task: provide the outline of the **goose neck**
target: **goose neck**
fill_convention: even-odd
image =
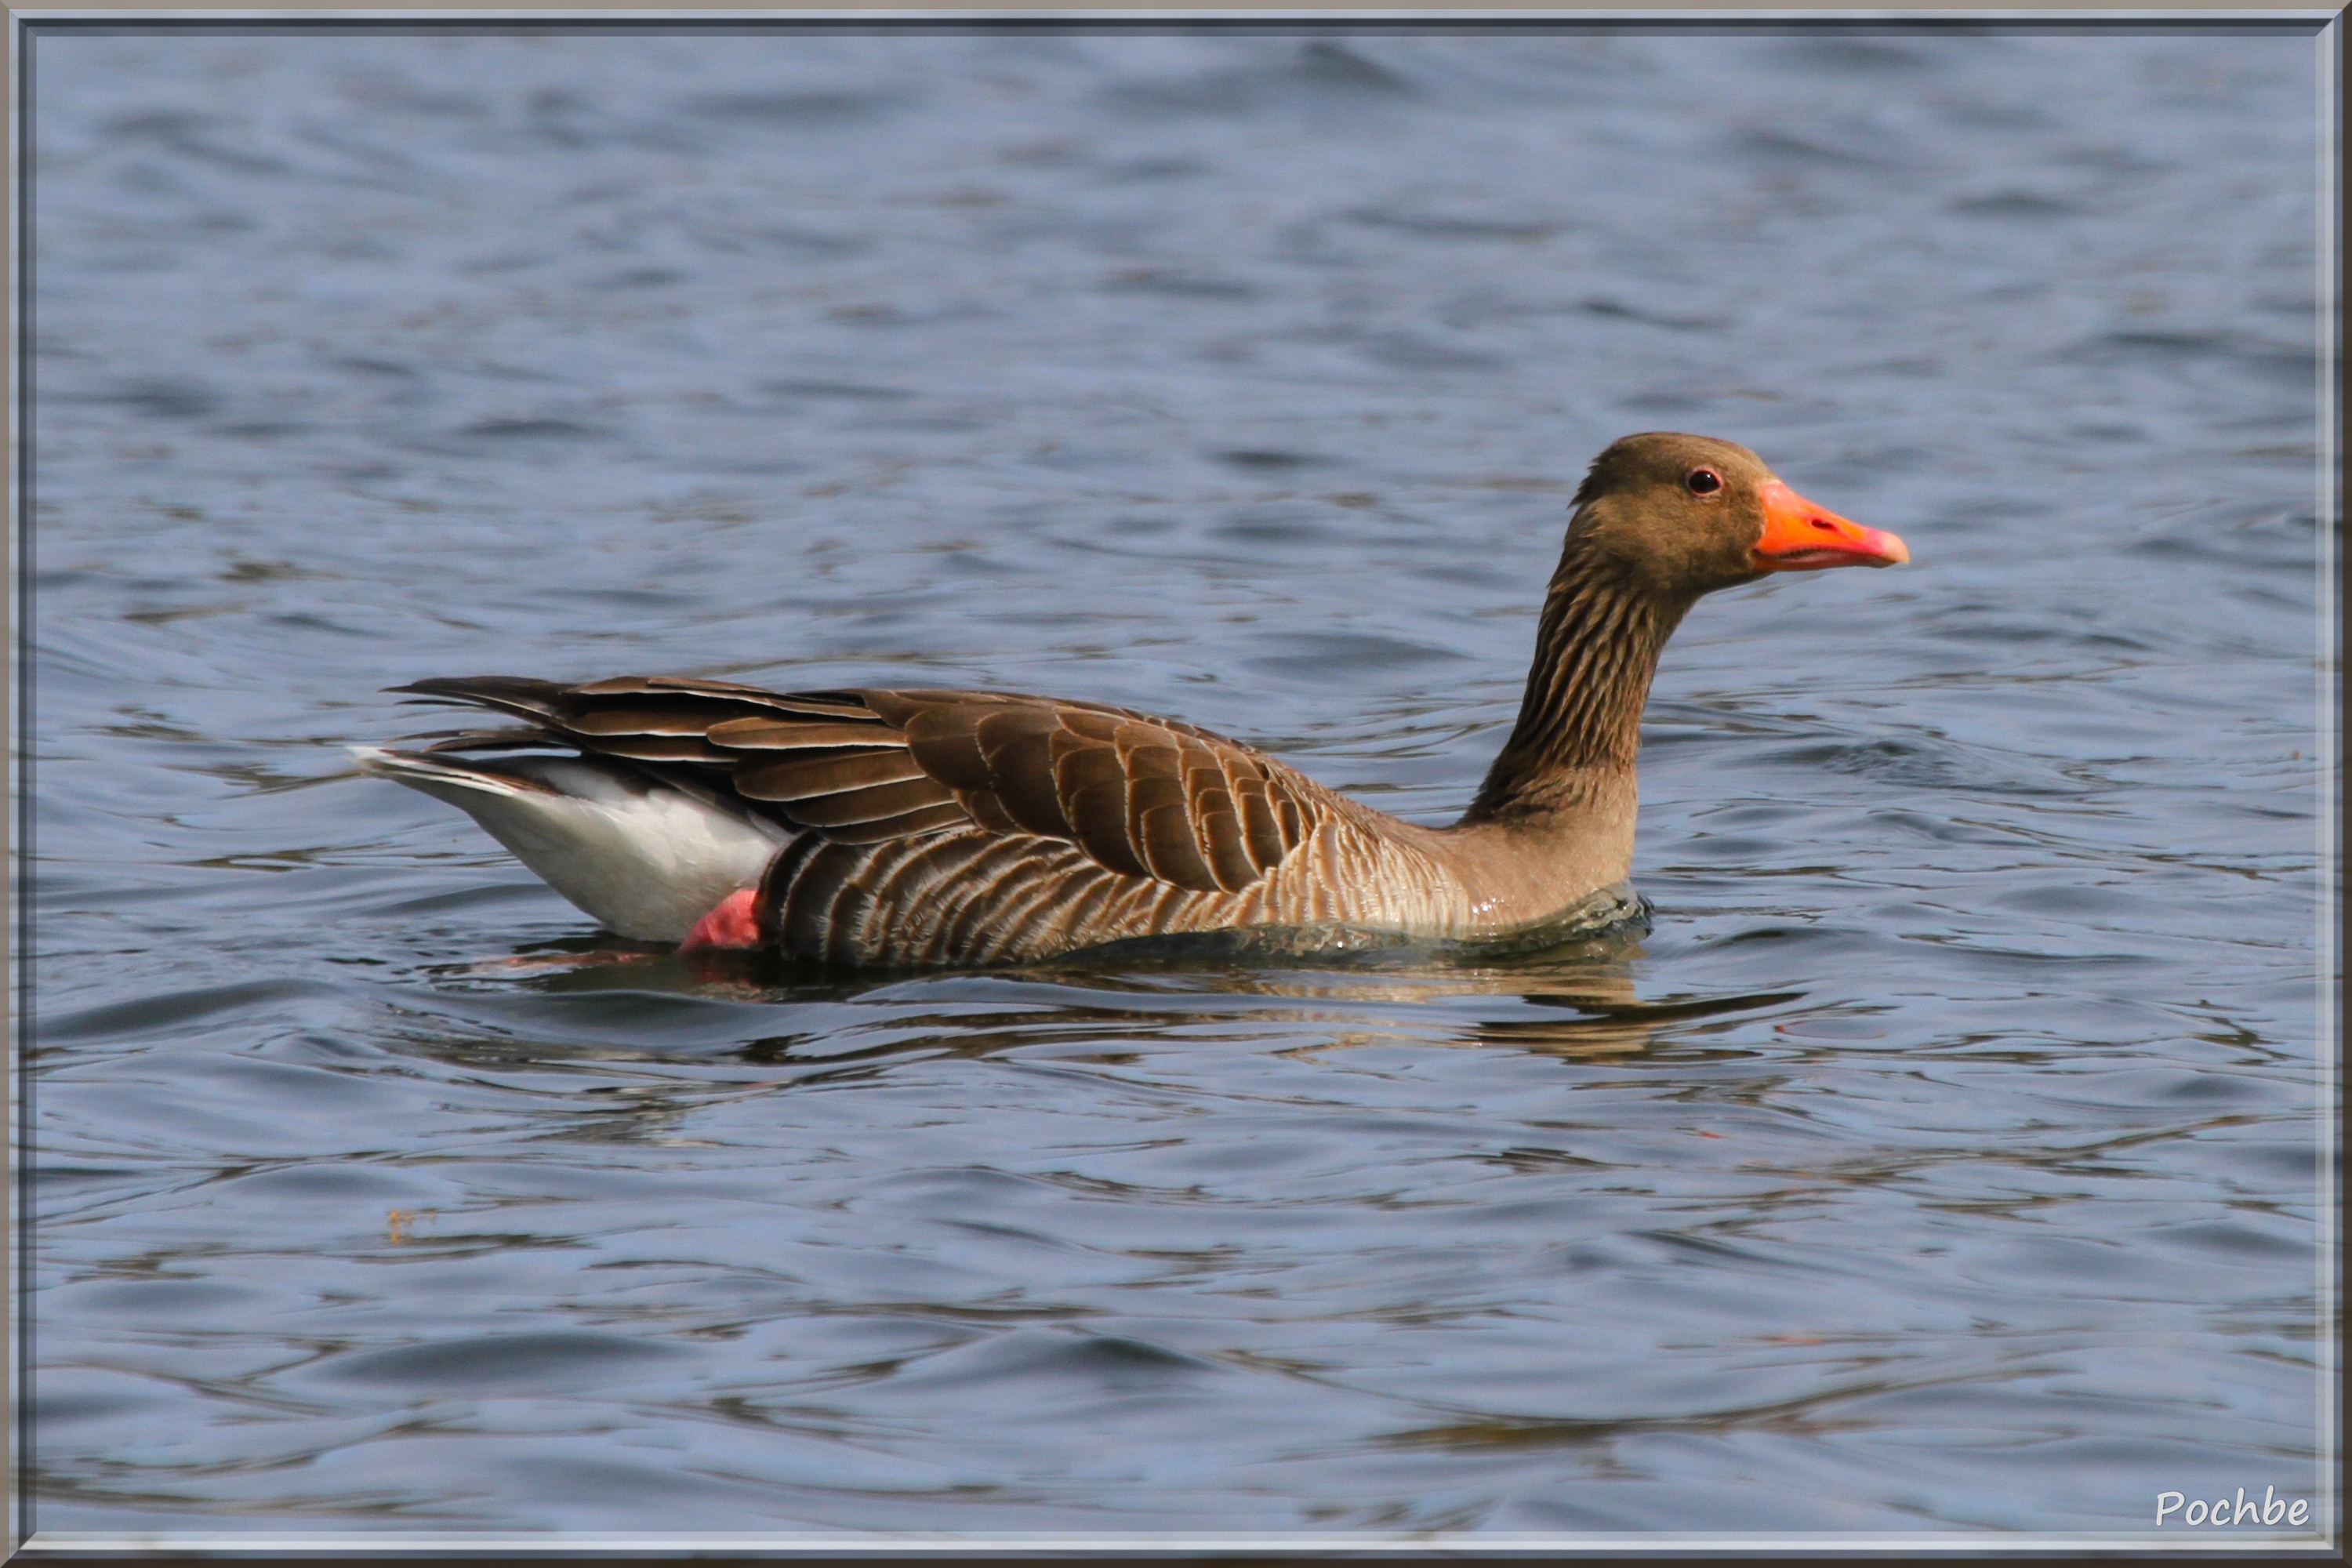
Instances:
[[[1612,805],[1630,790],[1639,746],[1641,717],[1662,648],[1690,602],[1665,598],[1571,533],[1539,618],[1537,647],[1517,722],[1462,825],[1582,816],[1605,800]]]

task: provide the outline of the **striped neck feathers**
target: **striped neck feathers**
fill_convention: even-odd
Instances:
[[[1595,775],[1630,779],[1639,747],[1641,717],[1662,647],[1696,595],[1663,597],[1579,531],[1568,540],[1539,617],[1537,647],[1517,724],[1461,825],[1546,816],[1574,809],[1589,796]]]

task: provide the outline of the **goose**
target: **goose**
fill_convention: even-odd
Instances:
[[[1460,944],[1508,943],[1628,909],[1641,715],[1664,644],[1699,596],[1773,573],[1907,563],[1905,542],[1806,501],[1742,445],[1654,431],[1618,439],[1597,457],[1575,495],[1517,719],[1466,812],[1450,827],[1412,825],[1335,792],[1259,751],[1195,726],[1100,703],[990,691],[868,688],[784,692],[725,680],[645,674],[574,684],[507,676],[425,679],[390,689],[419,701],[484,709],[520,724],[419,735],[395,747],[353,747],[364,770],[456,805],[572,903],[623,937],[699,948],[761,948],[823,963],[865,966],[974,965],[1032,961],[1116,942],[1211,932],[1371,933]]]

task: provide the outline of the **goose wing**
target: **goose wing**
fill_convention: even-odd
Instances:
[[[1237,892],[1263,879],[1307,837],[1323,793],[1300,775],[1247,747],[1193,727],[1101,705],[1004,693],[866,689],[785,694],[726,681],[652,675],[571,685],[507,677],[437,678],[394,689],[423,700],[478,705],[526,721],[527,729],[455,734],[425,749],[469,752],[551,742],[634,763],[689,789],[711,791],[747,810],[835,842],[868,845],[962,829],[1062,841],[1108,871],[1203,892]]]

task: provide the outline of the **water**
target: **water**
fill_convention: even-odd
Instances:
[[[2323,675],[2315,442],[2315,42],[2291,33],[196,36],[45,32],[37,42],[37,1042],[23,1079],[37,1139],[34,1526],[57,1532],[1373,1533],[2145,1531],[2160,1490],[2328,1496],[2325,1163]],[[1637,881],[1660,911],[1651,934],[1492,963],[1070,963],[1031,971],[866,976],[677,959],[603,937],[453,811],[352,771],[342,746],[431,726],[376,689],[429,674],[695,672],[788,684],[966,684],[1118,701],[1219,728],[1416,821],[1449,820],[1508,727],[1570,489],[1607,439],[1662,426],[1747,441],[1809,497],[1909,541],[1914,569],[1778,579],[1705,602],[1670,647],[1648,718]]]

